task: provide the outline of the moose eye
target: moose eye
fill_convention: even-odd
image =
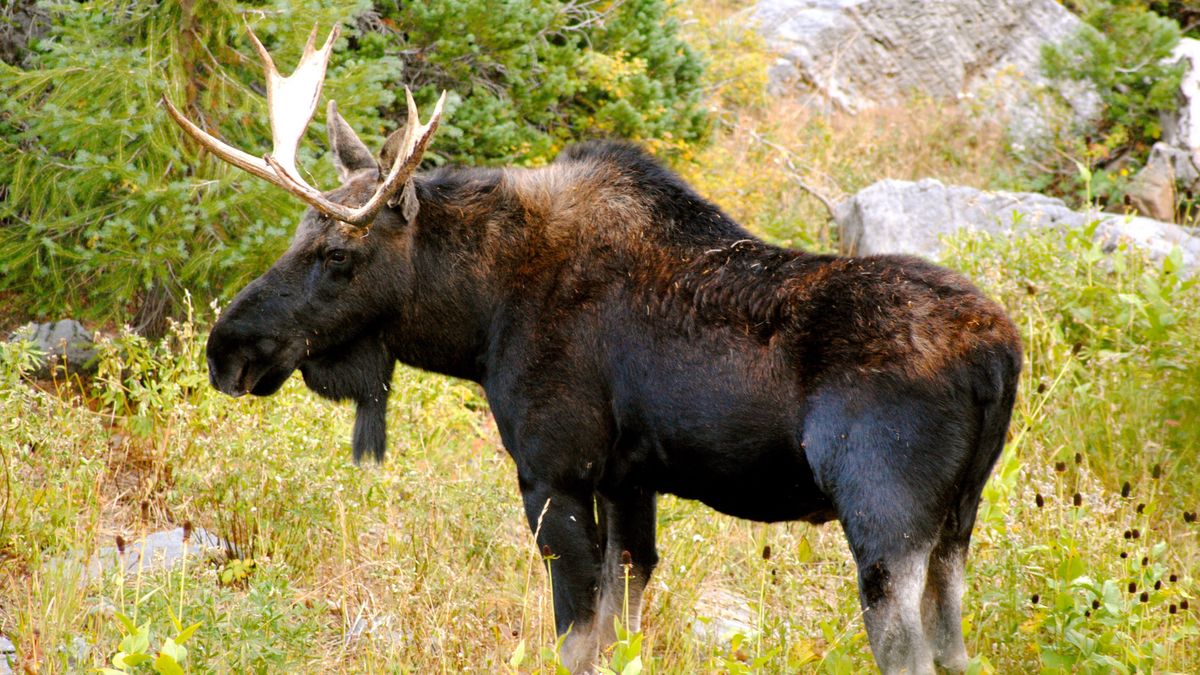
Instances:
[[[346,251],[341,249],[331,249],[326,254],[326,262],[331,265],[339,266],[345,264],[348,260],[348,255]]]

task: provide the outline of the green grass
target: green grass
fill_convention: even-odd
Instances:
[[[397,374],[390,414],[390,455],[385,465],[355,468],[349,460],[350,408],[320,401],[295,378],[274,398],[230,400],[207,387],[201,352],[204,335],[186,322],[163,344],[126,336],[109,345],[100,378],[88,387],[36,388],[19,380],[20,353],[9,346],[0,355],[0,430],[5,492],[0,544],[0,631],[17,642],[20,657],[50,673],[112,666],[119,652],[158,656],[167,640],[198,621],[182,662],[189,672],[551,672],[553,636],[547,580],[522,515],[514,474],[477,387],[404,368]],[[1186,672],[1200,660],[1200,524],[1184,522],[1183,511],[1198,509],[1200,291],[1132,254],[1099,257],[1085,236],[1053,235],[1016,240],[965,237],[951,242],[947,256],[1006,304],[1023,329],[1028,358],[1009,445],[985,495],[969,566],[964,621],[975,672]],[[659,533],[662,562],[648,593],[642,633],[624,644],[615,658],[655,672],[854,672],[873,667],[855,596],[854,568],[837,525],[755,524],[721,516],[698,504],[667,497],[660,502]],[[48,563],[185,521],[233,538],[250,565],[222,557],[155,574],[108,576],[84,585],[72,566]],[[691,625],[706,618],[695,607],[717,588],[744,598],[754,631],[729,645],[697,638]],[[89,644],[85,662],[72,664],[66,645]]]

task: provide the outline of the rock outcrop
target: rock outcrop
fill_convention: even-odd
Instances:
[[[758,32],[781,55],[769,72],[770,90],[777,95],[805,95],[851,112],[880,105],[900,103],[914,93],[948,99],[979,96],[986,112],[999,112],[1017,139],[1030,142],[1049,131],[1052,101],[1046,97],[1039,65],[1042,44],[1060,41],[1074,34],[1083,23],[1054,0],[936,0],[918,3],[905,0],[760,0],[750,15]],[[1055,83],[1055,89],[1069,103],[1070,117],[1079,122],[1094,118],[1100,109],[1099,97],[1088,87],[1077,83]]]
[[[1200,40],[1189,38],[1183,38],[1173,51],[1172,60],[1185,62],[1186,68],[1181,84],[1180,106],[1177,112],[1163,118],[1163,140],[1167,145],[1190,152],[1193,163],[1200,165]]]

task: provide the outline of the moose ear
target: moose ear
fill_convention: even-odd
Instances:
[[[380,152],[379,166],[381,167],[381,172],[385,173],[390,170],[398,156],[401,152],[405,134],[407,130],[405,127],[401,127],[391,133],[386,140]]]
[[[410,178],[401,190],[388,200],[388,207],[400,206],[402,218],[410,225],[415,221],[419,207],[414,181]],[[390,168],[402,151],[406,128],[400,128],[389,135],[380,153],[380,166]]]
[[[378,165],[368,149],[337,111],[336,103],[330,100],[327,110],[327,129],[332,158],[341,181],[345,182],[355,172],[366,169],[378,169]]]

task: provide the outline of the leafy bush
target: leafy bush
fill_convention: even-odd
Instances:
[[[1077,139],[1078,146],[1068,153],[1102,169],[1120,160],[1131,159],[1138,163],[1144,160],[1151,145],[1160,138],[1162,130],[1159,114],[1177,108],[1176,99],[1184,66],[1164,62],[1180,39],[1180,27],[1174,20],[1158,15],[1139,0],[1081,0],[1078,8],[1086,25],[1072,38],[1060,45],[1048,44],[1042,49],[1042,68],[1049,77],[1088,81],[1093,84],[1104,105],[1095,138]],[[1120,197],[1120,179],[1104,170],[1096,173],[1096,187],[1100,196],[1107,199]],[[1073,179],[1077,176],[1068,160],[1062,166],[1061,178]]]
[[[547,0],[525,0],[503,3],[451,0],[443,2],[414,3],[382,12],[381,25],[406,47],[400,55],[419,103],[432,104],[442,88],[460,93],[433,151],[459,163],[538,163],[554,156],[563,145],[582,136],[613,135],[638,139],[698,140],[706,128],[699,102],[700,62],[689,46],[677,37],[678,26],[662,0],[640,0],[618,3]]]
[[[197,3],[103,0],[82,3],[57,0],[44,4],[53,24],[23,68],[0,65],[0,187],[0,290],[19,293],[17,304],[34,315],[66,312],[92,319],[133,319],[143,331],[161,334],[187,288],[200,299],[229,296],[280,253],[304,207],[295,200],[199,151],[165,116],[158,99],[165,91],[193,117],[238,147],[265,152],[270,136],[261,90],[262,72],[242,24],[250,22],[285,72],[295,63],[306,33],[315,21],[324,31],[337,22],[348,22],[331,61],[326,92],[368,144],[376,145],[399,121],[396,90],[410,83],[425,106],[444,88],[452,91],[446,121],[434,148],[434,161],[539,163],[545,161],[571,139],[600,134],[693,141],[703,135],[706,121],[698,106],[700,61],[678,38],[661,0],[637,0],[604,7],[591,2],[524,0],[499,5],[481,0],[395,5],[379,10],[368,0]],[[334,185],[333,172],[324,159],[324,118],[319,113],[299,159],[317,185]]]

